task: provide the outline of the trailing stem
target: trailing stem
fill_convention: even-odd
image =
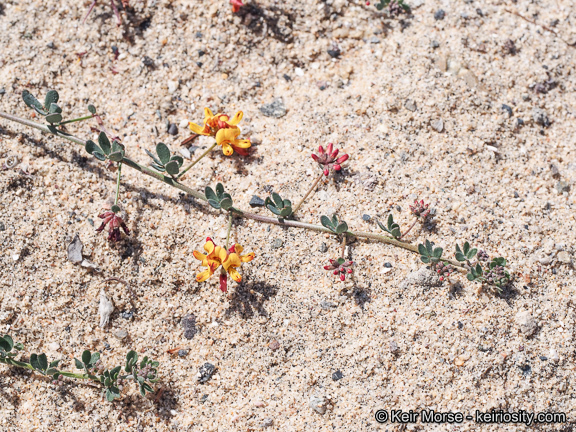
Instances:
[[[322,172],[319,177],[315,180],[311,187],[305,195],[300,201],[295,208],[292,213],[292,216],[298,211],[301,206],[309,196],[316,188],[321,179],[322,179],[324,175]]]
[[[179,179],[183,177],[185,173],[193,167],[211,151],[216,147],[217,143],[215,143],[211,146],[201,155],[198,158],[182,171],[180,172],[176,178]]]

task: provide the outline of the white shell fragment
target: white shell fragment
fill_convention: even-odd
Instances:
[[[114,306],[112,302],[108,298],[105,293],[103,289],[100,292],[100,300],[99,307],[100,321],[99,326],[104,327],[109,321],[110,316],[114,310]]]

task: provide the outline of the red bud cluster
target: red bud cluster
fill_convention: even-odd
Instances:
[[[323,266],[325,270],[333,270],[333,275],[339,275],[341,281],[344,281],[347,274],[351,274],[353,271],[351,267],[354,263],[351,261],[346,261],[342,258],[336,260],[330,259],[330,265]]]
[[[124,222],[122,218],[112,211],[107,211],[97,217],[104,219],[100,227],[95,230],[100,233],[105,227],[105,226],[109,224],[109,233],[108,240],[114,242],[119,241],[121,237],[120,228],[124,231],[126,235],[129,235],[129,230]]]
[[[339,172],[342,168],[341,164],[348,160],[350,155],[344,154],[338,157],[339,149],[333,149],[333,144],[329,143],[325,152],[323,146],[319,146],[318,151],[319,155],[313,154],[310,156],[320,165],[324,167],[323,171],[325,176],[329,176],[330,169]]]

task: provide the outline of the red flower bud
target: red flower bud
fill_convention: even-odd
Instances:
[[[345,280],[345,275],[343,274],[340,275],[340,280],[343,281]]]
[[[330,266],[324,266],[324,269],[326,270],[330,270],[333,268]]]
[[[321,145],[318,147],[318,151],[320,155],[323,155],[324,153],[324,149]]]
[[[329,170],[327,167],[323,172],[325,176],[328,176],[329,174]]]
[[[347,269],[347,271],[350,275],[353,271],[352,269]]]
[[[227,292],[227,275],[226,273],[222,274],[221,272],[219,279],[220,283],[220,290],[225,293]]]
[[[444,277],[440,277],[439,279],[440,281],[444,281]]]
[[[329,143],[326,150],[326,153],[330,155],[333,151],[333,144],[331,143]]]
[[[333,167],[335,171],[339,171],[341,170],[341,166],[339,164],[335,164]]]
[[[336,269],[333,273],[334,275],[338,275],[339,271],[337,270]]]
[[[341,164],[350,158],[348,154],[345,154],[336,160],[336,163]]]
[[[312,154],[311,157],[312,157],[314,161],[318,163],[319,161],[319,159],[317,155],[316,154]]]
[[[331,155],[332,158],[336,158],[339,152],[339,149],[336,149]]]

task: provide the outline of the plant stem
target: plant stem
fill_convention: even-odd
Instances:
[[[117,183],[116,188],[116,192],[114,204],[116,206],[118,202],[119,196],[120,182],[121,176],[121,172],[122,162],[119,162],[118,164]]]
[[[227,230],[226,243],[226,247],[225,245],[226,250],[228,250],[229,244],[230,235],[231,231],[233,216],[231,211],[229,211],[229,217]]]
[[[404,233],[399,237],[400,239],[407,235],[412,229],[416,224],[418,222],[418,218],[415,219],[415,220],[406,232]]]
[[[75,122],[82,121],[89,119],[91,119],[94,117],[91,115],[83,117],[74,119],[73,119],[65,121],[59,123],[59,125],[62,125]]]
[[[18,361],[11,358],[0,358],[0,363],[4,364],[18,367],[31,370],[32,371],[36,371],[31,364],[23,362]],[[59,371],[60,375],[72,378],[81,379],[90,379],[96,381],[92,378],[86,374],[77,374],[70,372],[63,371]]]
[[[301,228],[335,235],[332,231],[320,225],[312,224],[304,222],[269,217],[247,212],[233,207],[230,211],[240,217],[246,218],[265,223],[288,227]],[[122,159],[122,163],[142,173],[159,180],[186,193],[191,196],[200,200],[207,201],[207,199],[203,193],[194,190],[180,183],[171,177],[162,174],[150,168],[141,165],[126,157]],[[2,112],[0,112],[0,117],[37,129],[45,133],[49,133],[78,144],[84,146],[86,145],[86,141],[59,130],[54,127],[49,127],[45,125]],[[419,253],[416,245],[404,242],[385,236],[372,233],[347,231],[347,234],[359,238],[371,239],[417,253]],[[440,259],[443,261],[461,269],[466,269],[460,262],[448,259]],[[320,176],[315,183],[319,182]]]
[[[215,143],[210,147],[208,149],[186,168],[181,172],[180,172],[176,178],[177,179],[179,179],[184,176],[185,173],[193,167],[202,159],[212,150],[213,150],[217,143]]]
[[[344,233],[342,242],[341,247],[341,258],[344,258],[346,245],[346,233]]]
[[[321,175],[316,179],[311,187],[292,212],[293,216],[298,210],[311,193],[314,191],[317,185],[320,181],[324,175],[322,172]]]

